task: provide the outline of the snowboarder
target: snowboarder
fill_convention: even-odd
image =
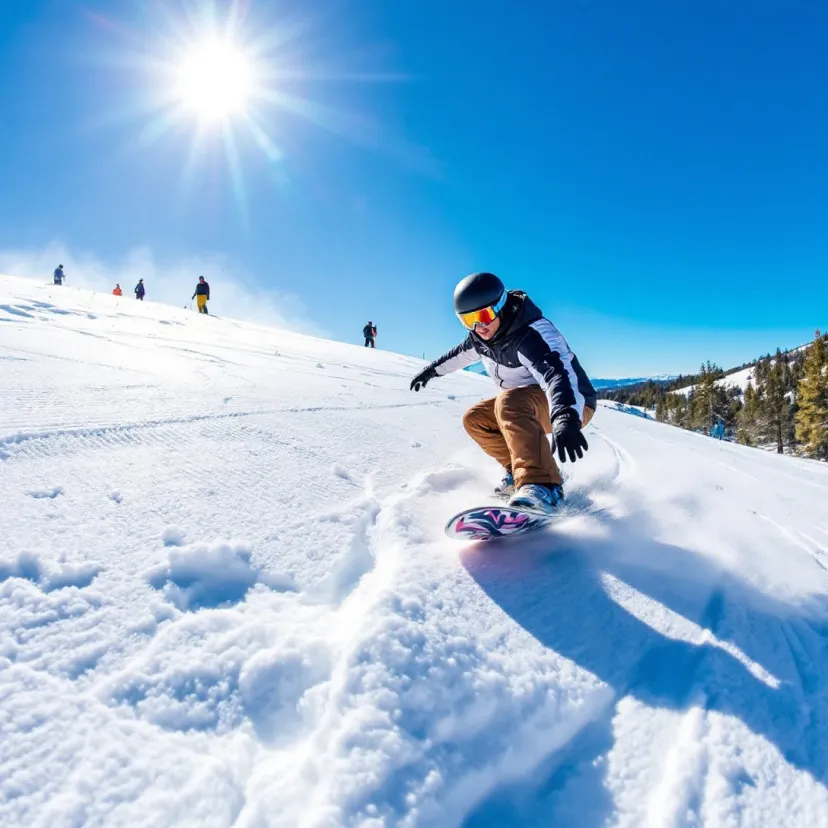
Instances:
[[[556,449],[560,462],[580,460],[588,446],[582,430],[593,417],[597,404],[596,391],[563,336],[523,291],[507,291],[499,278],[490,272],[470,274],[458,284],[453,295],[455,312],[469,333],[465,341],[426,367],[411,382],[410,389],[417,391],[435,377],[442,376],[480,361],[501,390],[498,396],[472,406],[463,416],[463,426],[480,447],[504,467],[506,474],[494,493],[509,498],[509,507],[551,513],[564,499],[561,475],[552,451]],[[552,446],[546,436],[552,432]]]
[[[64,281],[65,276],[62,264],[58,264],[60,265],[55,269],[53,276],[55,285],[62,285]]]
[[[363,333],[365,340],[364,346],[367,347],[375,348],[375,339],[377,335],[377,328],[374,326],[372,321],[369,321],[363,329]]]
[[[112,292],[114,296],[118,296],[118,297],[122,296],[122,290],[119,284],[116,284],[116,285]]]
[[[196,300],[197,306],[199,313],[208,314],[207,303],[209,299],[210,293],[209,285],[203,276],[199,276],[199,280],[192,298]]]
[[[145,294],[145,288],[143,283],[143,279],[139,279],[138,283],[135,288],[134,292],[137,299],[143,301]]]

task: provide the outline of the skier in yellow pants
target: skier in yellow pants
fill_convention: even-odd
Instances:
[[[192,298],[196,300],[197,306],[199,313],[208,314],[207,305],[210,293],[209,285],[203,276],[199,276],[199,280]]]

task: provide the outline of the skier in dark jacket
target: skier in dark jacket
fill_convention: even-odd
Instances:
[[[53,276],[55,285],[62,285],[64,281],[65,277],[62,263],[55,270]]]
[[[139,279],[138,283],[135,288],[134,291],[136,299],[143,301],[145,294],[145,288],[143,283],[143,279]]]
[[[192,298],[196,300],[199,313],[208,314],[207,303],[210,296],[210,290],[209,285],[203,276],[199,276],[199,280]]]
[[[363,329],[365,340],[364,346],[374,348],[375,346],[375,339],[377,335],[377,328],[374,326],[372,321],[369,321]]]
[[[588,446],[582,430],[593,417],[598,402],[595,390],[563,336],[523,291],[507,291],[499,278],[492,273],[475,273],[459,282],[454,293],[454,310],[469,333],[465,341],[429,365],[411,381],[411,390],[418,391],[434,378],[455,371],[482,360],[485,370],[501,390],[498,396],[475,405],[466,411],[462,420],[466,430],[482,449],[505,468],[506,474],[495,494],[510,498],[509,506],[551,513],[564,500],[562,478],[553,453],[555,449],[561,462],[580,460]],[[551,433],[552,445],[546,436]]]

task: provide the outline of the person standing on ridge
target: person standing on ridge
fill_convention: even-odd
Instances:
[[[115,288],[113,289],[112,294],[119,297],[122,296],[122,290],[119,284],[116,284]]]
[[[145,288],[143,283],[143,279],[141,278],[135,288],[134,292],[137,299],[143,301],[145,294]]]
[[[53,274],[54,282],[55,285],[62,285],[64,281],[65,277],[62,263],[58,265]]]
[[[507,291],[499,278],[490,272],[475,273],[461,280],[454,291],[454,310],[469,333],[465,341],[423,369],[411,382],[411,390],[418,391],[432,379],[456,371],[481,360],[487,372],[501,390],[497,397],[473,405],[462,417],[466,431],[484,451],[505,467],[505,477],[494,493],[509,498],[509,507],[552,513],[564,500],[562,478],[553,453],[563,462],[580,460],[589,446],[582,432],[594,415],[597,404],[597,393],[563,336],[523,291]],[[552,446],[546,435],[552,434]]]
[[[367,347],[375,348],[375,339],[377,335],[377,328],[374,326],[372,321],[369,321],[363,329],[363,333],[365,340],[364,346]]]
[[[203,276],[199,276],[199,280],[192,298],[196,300],[198,311],[199,313],[208,314],[207,303],[209,299],[210,293],[209,285]]]

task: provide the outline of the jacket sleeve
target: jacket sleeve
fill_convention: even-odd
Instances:
[[[466,340],[433,362],[430,367],[434,369],[435,373],[439,376],[443,376],[473,364],[481,359],[475,348],[470,335]]]
[[[573,364],[574,356],[566,341],[554,325],[546,319],[541,319],[529,326],[518,346],[518,358],[537,380],[547,397],[550,411],[550,419],[553,420],[567,408],[573,409],[581,420],[583,416],[585,398],[579,389],[578,380]]]

